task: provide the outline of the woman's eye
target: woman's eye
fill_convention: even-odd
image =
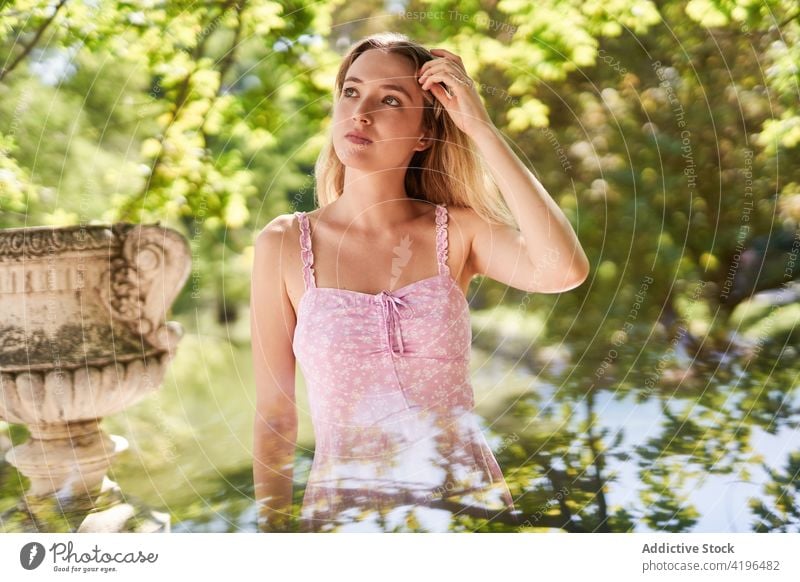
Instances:
[[[347,91],[355,90],[351,87],[346,87],[348,88],[344,88],[342,92],[343,96],[347,97],[350,96]],[[391,99],[398,104],[394,106],[400,105],[400,102],[396,97],[392,96],[387,96],[387,99]]]

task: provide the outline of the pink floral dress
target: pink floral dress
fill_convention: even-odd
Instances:
[[[436,205],[436,239],[438,274],[391,291],[385,290],[375,294],[316,286],[309,220],[305,212],[295,212],[300,228],[305,291],[298,306],[293,349],[306,383],[315,438],[315,451],[301,510],[301,531],[446,531],[455,514],[490,518],[496,510],[514,510],[511,495],[495,458],[479,427],[469,375],[471,336],[469,305],[447,267],[447,207]]]

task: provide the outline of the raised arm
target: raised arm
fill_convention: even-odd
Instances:
[[[251,284],[250,315],[252,352],[256,389],[256,412],[254,422],[253,472],[258,515],[259,531],[286,531],[291,513],[293,468],[297,434],[297,418],[295,402],[295,359],[292,348],[295,323],[295,314],[286,291],[282,274],[286,235],[291,229],[291,215],[284,215],[276,218],[261,231],[256,239]]]
[[[513,287],[531,292],[556,293],[567,291],[579,286],[588,276],[589,262],[567,218],[539,181],[514,153],[496,128],[491,127],[476,136],[475,140],[486,160],[494,178],[520,228],[519,231],[508,226],[490,224],[474,213],[471,221],[473,233],[469,261],[475,274],[482,274]]]
[[[588,278],[590,264],[567,218],[539,181],[514,153],[493,123],[475,87],[475,83],[467,74],[461,57],[445,49],[430,49],[436,57],[420,66],[419,79],[423,90],[430,90],[443,106],[455,124],[475,142],[520,229],[491,225],[474,214],[469,220],[472,244],[467,264],[472,274],[482,274],[513,287],[531,292],[556,293],[575,288]],[[441,87],[442,82],[451,89],[452,97]]]

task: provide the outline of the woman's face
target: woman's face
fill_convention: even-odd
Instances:
[[[428,143],[419,139],[423,136],[422,122],[424,102],[423,92],[418,83],[418,76],[412,61],[402,56],[371,49],[358,56],[346,73],[339,100],[334,104],[333,119],[333,144],[337,155],[344,165],[364,170],[375,170],[407,166],[415,152],[426,148]],[[362,143],[346,136],[351,132],[358,132],[372,141]]]

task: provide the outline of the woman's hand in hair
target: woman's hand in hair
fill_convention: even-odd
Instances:
[[[443,49],[431,49],[431,53],[440,57],[424,63],[419,70],[419,80],[422,90],[430,90],[434,97],[439,100],[457,127],[474,138],[480,133],[493,128],[493,124],[475,88],[475,83],[465,71],[461,57]]]

